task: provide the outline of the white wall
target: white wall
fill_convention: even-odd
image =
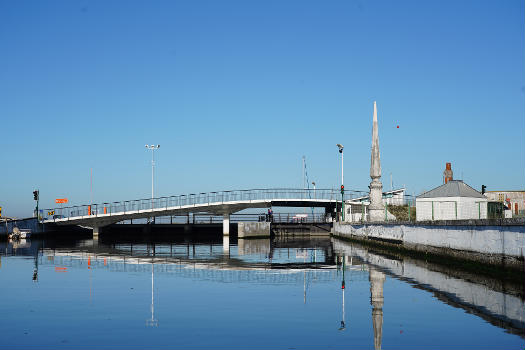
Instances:
[[[368,204],[360,203],[345,203],[345,222],[356,222],[367,221],[368,219]],[[364,211],[364,216],[363,214]]]
[[[392,197],[389,197],[383,198],[383,204],[392,205],[402,205],[406,204],[405,199],[405,195],[404,197],[405,192],[403,190],[402,192],[398,192],[393,194]]]
[[[435,220],[485,219],[487,219],[487,199],[480,198],[460,197],[438,197],[434,198],[416,198],[416,221]]]
[[[469,198],[461,197],[461,200],[458,204],[458,219],[487,219],[487,206],[488,200],[480,198]]]
[[[238,222],[238,238],[255,237],[270,237],[270,222]]]
[[[421,245],[490,254],[498,254],[522,258],[525,251],[525,227],[521,226],[456,226],[458,227],[425,225],[418,226],[414,225],[367,225],[334,223],[334,236],[345,236],[352,235],[364,238],[376,238],[402,241],[404,244]]]

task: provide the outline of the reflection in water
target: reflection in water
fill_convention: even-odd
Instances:
[[[346,260],[346,256],[342,255],[342,281],[341,285],[342,295],[342,319],[341,321],[339,330],[343,330],[346,328],[345,319],[345,272],[346,268],[345,264]]]
[[[252,309],[268,301],[268,296],[277,290],[281,291],[278,299],[289,297],[287,302],[272,309],[274,319],[265,319],[259,315],[266,311],[260,309],[255,321],[263,322],[254,328],[274,322],[284,329],[299,312],[316,312],[316,318],[306,322],[319,322],[333,332],[326,338],[327,344],[335,339],[348,340],[363,335],[351,330],[359,329],[360,320],[366,317],[366,327],[371,332],[373,327],[374,346],[376,350],[396,344],[391,329],[385,329],[385,338],[383,342],[383,289],[387,274],[392,277],[389,292],[407,281],[413,286],[437,295],[436,303],[444,302],[457,308],[461,308],[497,326],[523,336],[523,300],[507,293],[496,291],[482,285],[431,270],[411,260],[382,255],[368,249],[336,240],[277,239],[243,240],[236,245],[234,237],[231,247],[229,236],[210,242],[196,242],[187,239],[171,242],[100,240],[97,245],[91,240],[70,244],[47,242],[44,249],[39,243],[20,247],[0,244],[0,255],[15,255],[30,256],[23,275],[25,280],[33,269],[33,281],[52,281],[48,272],[65,265],[71,272],[88,268],[90,301],[93,297],[91,278],[96,282],[103,277],[118,287],[124,273],[139,276],[140,285],[147,285],[151,277],[151,316],[145,320],[146,327],[159,327],[159,322],[155,317],[155,297],[157,297],[157,311],[183,308],[187,306],[171,303],[162,296],[163,290],[155,287],[155,277],[158,286],[175,285],[184,278],[188,287],[203,282],[213,286],[212,294],[219,289],[232,298],[214,299],[222,301],[220,305],[201,298],[192,302],[196,308],[206,304],[206,317],[229,317],[220,307],[236,308],[231,313],[240,318],[249,319]],[[173,321],[176,316],[163,314],[161,328],[173,327],[182,332],[199,326],[190,325],[191,319],[198,319],[191,309],[184,309],[177,324]],[[370,293],[371,316],[368,308],[352,308],[347,321],[345,311],[345,302],[368,304],[368,288]],[[89,306],[94,310],[108,294],[104,288],[98,288],[96,302]],[[145,309],[139,309],[132,321],[144,328]],[[199,292],[189,287],[185,295],[183,289],[177,291],[186,301]],[[53,280],[59,288],[72,273],[60,280]],[[417,317],[422,317],[422,325],[430,315],[421,312]],[[290,332],[304,333],[303,324]],[[149,297],[147,292],[137,302],[144,303]],[[120,289],[114,295],[125,296],[126,290]],[[3,272],[11,267],[4,259]],[[45,288],[46,283],[38,283],[36,290]],[[371,337],[359,347],[371,345]],[[329,286],[329,288],[318,288],[314,283]],[[325,311],[329,315],[323,318],[317,315]],[[250,305],[250,313],[246,312],[246,305]],[[392,318],[402,316],[388,314]],[[277,306],[280,301],[272,299]],[[224,319],[228,322],[236,322],[231,319]],[[241,329],[245,324],[237,324]],[[284,347],[277,343],[274,347]],[[366,309],[366,314],[359,313]]]
[[[376,316],[382,316],[382,287],[384,279],[384,272],[400,280],[408,282],[417,288],[431,292],[440,301],[480,317],[493,325],[500,327],[511,333],[525,337],[525,304],[523,298],[523,291],[524,287],[519,281],[514,282],[498,280],[484,276],[475,276],[440,265],[432,265],[427,262],[405,257],[395,257],[388,255],[340,240],[333,239],[334,250],[340,254],[352,254],[369,266],[373,308],[381,306],[381,313]],[[373,287],[378,283],[377,295],[381,295],[380,300],[374,297]],[[377,276],[379,270],[383,277]],[[374,305],[373,300],[379,301]],[[377,271],[372,273],[373,268]],[[377,322],[381,318],[377,317]]]
[[[223,250],[226,255],[228,255],[230,250],[230,239],[229,235],[223,235]]]
[[[34,256],[34,263],[33,276],[32,280],[35,282],[38,282],[38,251],[37,251]]]
[[[238,255],[261,255],[269,258],[271,249],[270,247],[271,243],[269,238],[259,239],[255,239],[239,239],[237,244],[238,248]]]
[[[384,302],[383,293],[383,287],[385,279],[385,274],[381,272],[376,269],[371,267],[369,270],[370,290],[371,295],[370,299],[372,307],[372,317],[374,333],[374,346],[375,350],[381,350],[382,336],[383,314],[383,306]]]
[[[146,326],[155,327],[159,326],[158,325],[158,321],[154,316],[154,271],[155,267],[153,262],[152,260],[151,267],[151,319],[147,319],[146,322]]]

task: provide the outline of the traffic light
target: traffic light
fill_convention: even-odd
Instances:
[[[343,195],[344,191],[344,185],[341,185],[341,192]]]
[[[2,207],[0,207],[0,216],[1,218],[2,208]]]
[[[38,200],[39,198],[39,192],[40,191],[37,190],[33,191],[34,199],[34,200]]]
[[[481,192],[483,196],[486,191],[486,186],[484,185],[482,185],[482,191]]]

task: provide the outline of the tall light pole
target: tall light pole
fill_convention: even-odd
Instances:
[[[152,168],[151,190],[152,208],[153,209],[154,190],[154,168],[155,164],[154,157],[154,151],[159,148],[160,148],[160,145],[145,145],[146,149],[148,149],[152,151],[152,160],[151,162]]]
[[[342,215],[341,217],[343,222],[344,220],[345,213],[344,202],[344,157],[343,149],[344,151],[344,146],[340,144],[337,144],[337,146],[341,155],[341,185],[342,205],[341,207],[342,211]]]

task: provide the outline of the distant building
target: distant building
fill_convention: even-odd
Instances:
[[[511,210],[513,216],[524,215],[525,213],[525,191],[488,191],[484,194],[490,201],[503,203],[507,210]]]
[[[416,197],[416,221],[437,220],[451,220],[474,219],[487,219],[487,207],[488,199],[482,194],[466,184],[461,180],[448,180],[445,184],[424,193]]]
[[[370,204],[370,199],[369,195],[366,196],[358,197],[348,201],[345,201],[345,221],[352,222],[368,221],[368,208]],[[406,189],[404,188],[383,192],[382,199],[382,204],[386,207],[393,205],[403,205],[407,204],[406,202],[405,193]]]

